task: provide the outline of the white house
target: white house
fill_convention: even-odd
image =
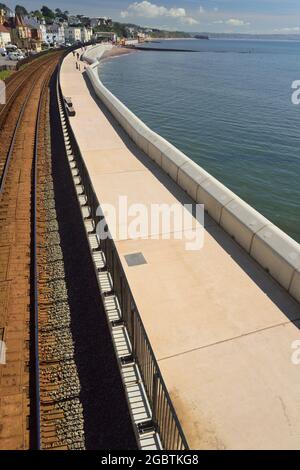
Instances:
[[[5,45],[10,43],[11,41],[11,36],[10,31],[4,24],[7,18],[7,13],[4,9],[0,9],[0,47],[5,47]]]
[[[42,42],[46,42],[46,24],[44,19],[39,19],[33,16],[25,16],[24,19],[25,24],[31,28],[33,28],[37,30],[41,39]]]
[[[81,28],[76,26],[66,26],[65,29],[64,34],[65,32],[65,41],[71,43],[71,44],[81,40]]]
[[[55,44],[64,44],[65,42],[65,27],[60,23],[54,23],[46,26],[46,42]]]
[[[112,24],[112,20],[111,18],[103,17],[96,17],[90,19],[90,26],[93,28],[99,26],[111,26]]]
[[[92,30],[93,29],[88,27],[85,27],[81,28],[81,41],[83,42],[87,42],[91,41],[93,33]]]
[[[8,44],[11,43],[11,35],[9,29],[4,26],[5,25],[0,24],[0,47],[4,47]]]

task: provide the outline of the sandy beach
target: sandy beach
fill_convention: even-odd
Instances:
[[[106,51],[103,55],[101,59],[101,61],[109,58],[121,56],[127,54],[136,53],[139,51],[121,46],[115,46],[110,50]]]

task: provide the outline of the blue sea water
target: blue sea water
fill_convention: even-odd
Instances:
[[[183,40],[177,41],[164,41],[146,46],[180,49],[192,49],[197,52],[143,51],[105,61],[101,66],[101,79],[108,88],[151,128],[176,146],[300,243],[300,107],[291,103],[291,85],[294,80],[300,80],[300,42],[293,41],[225,40]]]

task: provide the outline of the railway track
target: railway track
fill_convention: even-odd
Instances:
[[[30,78],[28,74],[14,81],[14,88],[6,106],[0,112],[0,176],[1,180],[0,195],[0,339],[4,341],[7,348],[6,363],[0,367],[0,449],[24,449],[40,447],[39,416],[39,383],[38,350],[35,346],[34,328],[35,320],[33,305],[37,305],[36,293],[33,289],[35,276],[34,266],[34,258],[36,242],[34,238],[36,217],[39,207],[37,202],[40,191],[39,186],[43,181],[46,164],[39,171],[40,163],[36,164],[40,156],[49,154],[49,145],[45,147],[44,133],[47,128],[46,122],[48,109],[48,84],[62,53],[54,53],[34,67],[30,69]],[[41,415],[41,422],[47,418]]]
[[[23,70],[13,75],[14,79],[8,82],[6,86],[6,105],[1,107],[0,112],[0,130],[1,134],[0,145],[0,173],[1,179],[6,162],[8,153],[17,124],[18,120],[22,118],[21,114],[26,105],[26,99],[30,94],[30,92],[37,74],[39,74],[54,60],[61,54],[59,53],[53,53],[48,57],[38,60],[37,63],[33,62],[33,64],[28,66]]]
[[[49,54],[44,56],[37,59],[34,59],[21,69],[16,72],[12,73],[5,81],[6,86],[6,90],[7,100],[11,97],[19,86],[20,85],[24,84],[27,79],[37,70],[44,61],[49,59]],[[1,104],[0,109],[4,107]],[[51,51],[50,55],[54,55]]]
[[[110,431],[109,445],[126,442],[133,448],[135,441],[121,385],[119,374],[112,368],[108,379],[113,387],[101,386],[102,374],[98,370],[94,377],[83,377],[84,390],[81,390],[82,376],[82,361],[78,359],[78,332],[74,331],[74,299],[69,299],[70,268],[67,274],[60,234],[61,213],[57,213],[53,174],[58,172],[55,166],[57,151],[53,153],[53,139],[63,129],[53,129],[53,99],[53,85],[56,93],[55,70],[63,53],[54,53],[24,75],[13,81],[6,106],[0,110],[0,340],[7,346],[6,363],[0,366],[0,450],[46,449],[51,450],[81,450],[87,448],[97,448],[105,442],[107,410],[101,408],[101,403],[92,403],[95,398],[93,381],[98,380],[100,396],[106,401],[112,392],[117,403],[114,419],[117,431]],[[95,352],[92,346],[88,353],[101,358],[104,354],[117,370],[112,344],[106,345],[109,333],[102,330],[100,352]],[[126,425],[123,431],[118,430],[120,418]],[[89,311],[99,314],[93,301]],[[77,344],[77,354],[74,343],[74,333]],[[124,436],[127,428],[130,436]],[[98,366],[92,359],[93,368]],[[87,428],[89,437],[84,434]]]

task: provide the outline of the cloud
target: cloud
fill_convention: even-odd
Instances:
[[[289,33],[289,32],[291,33],[296,32],[300,32],[300,27],[284,27],[286,28],[276,29],[275,32]]]
[[[195,19],[194,18],[189,16],[186,16],[181,18],[181,22],[184,24],[191,25],[199,24],[199,22]]]
[[[226,24],[233,26],[245,26],[250,25],[250,23],[243,20],[232,18],[228,20],[227,19]]]
[[[155,18],[161,17],[182,18],[191,18],[186,16],[186,10],[183,8],[171,8],[169,9],[164,6],[159,6],[152,3],[146,0],[139,2],[134,2],[128,6],[127,10],[121,12],[121,18],[127,18],[128,16],[132,17]]]
[[[151,18],[171,18],[178,21],[182,24],[191,26],[199,23],[198,20],[187,14],[185,8],[168,8],[164,6],[159,6],[154,4],[147,0],[144,0],[140,2],[135,2],[129,5],[127,9],[121,12],[121,17],[124,18],[132,17]],[[204,11],[203,7],[199,7],[199,13],[203,13]]]

